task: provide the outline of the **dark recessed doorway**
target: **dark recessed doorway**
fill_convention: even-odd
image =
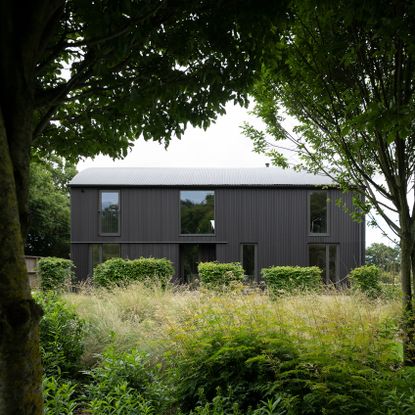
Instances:
[[[179,282],[184,283],[191,283],[196,279],[198,274],[197,267],[200,262],[207,262],[216,260],[216,244],[180,244],[180,273]]]

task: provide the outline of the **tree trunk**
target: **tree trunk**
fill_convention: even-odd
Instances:
[[[19,216],[19,211],[13,165],[2,113],[0,111],[0,192],[1,196],[0,211],[0,358],[0,414],[5,415],[39,415],[43,414],[41,383],[42,372],[39,345],[39,322],[41,315],[41,310],[32,299],[24,261],[23,242]]]
[[[403,331],[404,337],[403,341],[404,353],[404,364],[406,365],[415,366],[415,317],[413,305],[413,299],[411,279],[412,262],[413,258],[412,254],[413,250],[414,242],[410,235],[405,234],[401,238],[400,244],[401,248],[401,281],[403,297]]]

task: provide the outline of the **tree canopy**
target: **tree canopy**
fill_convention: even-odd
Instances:
[[[278,147],[290,141],[299,156],[297,167],[329,175],[345,190],[357,190],[365,197],[354,199],[363,212],[372,206],[401,241],[401,273],[405,310],[411,315],[413,294],[415,263],[415,204],[413,198],[415,170],[415,126],[413,120],[415,105],[415,3],[405,1],[328,1],[298,0],[293,3],[289,21],[280,41],[273,48],[274,62],[264,66],[261,77],[252,92],[257,101],[256,112],[266,123],[266,131],[259,131],[249,126],[244,129],[253,140],[258,151],[268,152],[276,163],[287,166],[287,159]],[[294,134],[290,134],[282,125],[284,110],[298,121]],[[411,322],[406,333],[412,342],[410,359],[406,348],[408,361],[415,362],[414,326]]]
[[[32,298],[23,259],[23,249],[28,227],[29,163],[33,148],[46,159],[52,153],[71,159],[103,153],[116,157],[124,155],[135,139],[140,137],[167,142],[173,136],[180,137],[188,124],[205,128],[223,111],[225,103],[230,100],[246,105],[247,91],[276,34],[279,21],[285,17],[285,1],[247,0],[242,2],[234,0],[96,0],[38,0],[24,3],[13,0],[0,1],[0,190],[3,199],[0,205],[0,302],[0,409],[1,414],[42,414],[42,406],[38,324],[41,313]]]
[[[371,265],[375,265],[382,269],[383,271],[396,273],[399,271],[400,255],[400,251],[398,246],[389,246],[382,243],[372,243],[366,250],[366,262]]]
[[[66,162],[61,158],[57,157],[53,157],[48,160],[33,160],[30,165],[29,196],[28,202],[29,214],[28,230],[25,245],[25,255],[68,257],[70,250],[70,224],[69,195],[67,187],[68,183],[76,173],[76,168],[74,164]]]
[[[242,4],[234,0],[201,2],[177,0],[147,1],[105,1],[93,2],[75,0],[61,3],[56,11],[62,17],[54,23],[56,27],[36,65],[34,146],[47,152],[51,148],[62,155],[76,157],[103,153],[115,156],[124,155],[135,139],[141,136],[145,139],[167,141],[173,136],[180,137],[189,122],[194,126],[206,128],[217,115],[224,112],[224,105],[229,99],[244,106],[247,101],[246,90],[266,52],[265,46],[271,37],[270,24],[282,13],[281,2],[246,1]]]

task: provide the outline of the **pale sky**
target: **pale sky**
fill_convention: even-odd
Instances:
[[[190,127],[186,131],[181,140],[173,139],[166,151],[164,145],[156,142],[145,141],[141,139],[137,140],[133,148],[123,160],[113,160],[107,156],[98,156],[93,159],[88,158],[78,163],[78,171],[91,167],[231,167],[263,167],[269,161],[267,157],[254,153],[251,141],[243,135],[240,127],[245,120],[257,127],[261,127],[261,121],[249,114],[248,110],[229,103],[226,107],[226,114],[219,117],[215,124],[211,125],[206,131]],[[366,227],[366,246],[374,242],[383,242],[389,245],[390,243],[387,238],[382,237],[381,232],[377,229]]]

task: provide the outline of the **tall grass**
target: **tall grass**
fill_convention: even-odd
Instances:
[[[190,342],[213,333],[221,333],[225,336],[242,329],[264,336],[268,333],[288,335],[299,349],[308,353],[325,354],[334,358],[355,360],[369,365],[373,363],[389,365],[401,361],[401,348],[398,333],[400,306],[399,301],[369,300],[362,296],[333,292],[322,295],[313,294],[288,296],[272,300],[265,293],[258,291],[243,295],[239,292],[214,293],[207,291],[192,291],[184,289],[168,290],[145,287],[141,283],[124,288],[118,288],[111,291],[103,290],[86,291],[65,295],[65,300],[74,305],[78,312],[90,325],[86,344],[85,363],[90,364],[96,354],[111,346],[120,351],[126,351],[136,348],[150,353],[155,357],[160,356],[167,350],[184,350]]]
[[[185,288],[164,289],[137,284],[111,290],[84,289],[77,293],[65,294],[64,300],[72,305],[87,325],[85,351],[83,359],[85,377],[77,387],[80,392],[77,406],[93,414],[113,414],[116,407],[126,405],[131,413],[156,413],[163,415],[308,414],[415,414],[415,402],[413,398],[414,370],[401,369],[402,355],[400,333],[400,302],[392,299],[369,299],[356,293],[332,291],[273,297],[260,290],[245,292],[235,286],[233,290],[217,292],[206,290],[193,291]]]

